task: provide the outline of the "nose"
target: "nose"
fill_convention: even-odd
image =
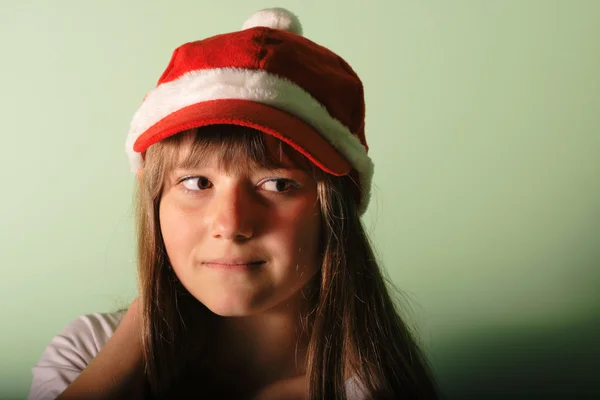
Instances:
[[[256,212],[252,202],[251,195],[246,192],[245,188],[238,186],[222,189],[220,193],[213,198],[213,205],[212,220],[211,230],[213,238],[242,242],[252,238],[255,233]]]

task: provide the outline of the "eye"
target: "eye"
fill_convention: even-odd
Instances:
[[[293,188],[298,188],[301,186],[293,180],[280,178],[274,179],[268,179],[262,183],[263,188],[269,191],[281,193],[282,192],[286,192]]]
[[[185,188],[191,191],[199,191],[208,189],[213,186],[212,182],[207,178],[202,176],[198,176],[194,177],[187,177],[181,180],[181,182]]]

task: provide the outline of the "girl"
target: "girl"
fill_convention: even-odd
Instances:
[[[116,399],[243,398],[266,399],[437,399],[437,389],[424,356],[393,304],[359,218],[368,205],[373,165],[368,156],[364,130],[364,95],[361,81],[349,65],[336,54],[302,37],[298,18],[284,9],[269,9],[254,14],[240,31],[182,45],[176,49],[166,69],[133,118],[126,146],[132,169],[138,176],[137,224],[139,296],[125,312],[87,315],[73,322],[51,342],[34,370],[30,399]]]

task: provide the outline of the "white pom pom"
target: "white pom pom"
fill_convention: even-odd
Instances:
[[[253,14],[244,24],[242,28],[243,30],[255,27],[260,27],[260,26],[283,30],[302,35],[302,27],[297,16],[285,9],[281,8],[272,8],[259,11]]]

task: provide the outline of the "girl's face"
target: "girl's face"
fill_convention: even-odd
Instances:
[[[218,156],[204,157],[202,162],[191,167],[178,166],[166,177],[159,209],[160,225],[168,257],[178,278],[190,293],[214,313],[223,316],[247,316],[282,307],[289,310],[290,306],[301,306],[303,296],[300,291],[316,273],[320,267],[319,245],[320,211],[317,196],[317,185],[310,173],[300,168],[288,157],[282,154],[283,169],[273,169],[262,167],[247,159],[236,159],[236,168],[221,169]]]

